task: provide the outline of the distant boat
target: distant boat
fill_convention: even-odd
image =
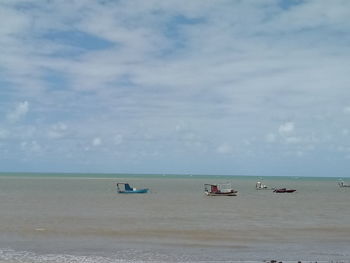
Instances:
[[[224,184],[205,184],[204,187],[205,194],[208,196],[237,196],[238,191],[234,190],[229,182]]]
[[[350,187],[350,184],[345,183],[343,180],[339,180],[338,183],[339,187]]]
[[[297,190],[293,189],[279,188],[281,189],[276,189],[272,192],[279,193],[292,193],[296,191]]]
[[[274,190],[274,188],[271,188],[259,181],[256,183],[256,190]]]
[[[129,183],[117,183],[116,188],[117,188],[117,192],[123,194],[136,194],[147,193],[149,189],[148,188],[138,189],[131,187]]]

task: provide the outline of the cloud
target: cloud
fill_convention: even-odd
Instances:
[[[42,146],[36,141],[35,140],[31,141],[28,142],[26,141],[21,142],[20,146],[21,146],[22,151],[23,151],[30,154],[31,153],[41,153],[43,149],[42,150]]]
[[[140,166],[152,170],[144,157],[156,152],[174,170],[186,165],[189,159],[218,160],[217,155],[233,153],[232,144],[266,159],[266,146],[272,159],[279,158],[289,151],[304,151],[303,147],[311,146],[322,150],[312,156],[316,161],[332,154],[332,145],[346,144],[347,136],[339,136],[339,130],[349,130],[348,113],[350,53],[349,31],[350,25],[350,2],[340,0],[328,1],[191,1],[95,1],[88,4],[83,1],[45,1],[14,1],[0,2],[0,14],[3,24],[0,30],[1,65],[0,70],[0,116],[4,116],[4,123],[0,123],[11,139],[6,143],[7,151],[20,156],[18,146],[21,141],[37,142],[47,154],[47,158],[65,155],[82,156],[89,162],[91,151],[84,152],[82,144],[95,149],[100,155],[94,158],[102,164],[97,167],[111,167],[108,156],[114,156],[116,148],[124,153],[117,158],[130,170],[135,169],[134,160],[140,160]],[[251,167],[252,158],[240,158],[242,166]],[[194,168],[206,172],[203,164]],[[220,166],[218,161],[211,167]],[[250,138],[261,138],[262,142]],[[168,160],[179,160],[176,164]],[[277,169],[271,164],[270,170]],[[16,105],[12,112],[7,111]]]
[[[267,142],[272,143],[276,141],[276,135],[272,133],[268,133],[270,134],[267,134],[265,138]]]
[[[7,115],[7,119],[11,122],[16,122],[25,117],[29,110],[29,103],[26,101],[19,103],[13,111],[8,113]]]
[[[58,139],[64,137],[65,134],[67,130],[67,125],[63,123],[60,122],[53,125],[52,126],[48,132],[48,137],[52,139]]]
[[[296,144],[301,142],[302,140],[302,139],[297,137],[291,136],[293,137],[289,137],[285,138],[285,142],[288,144]]]
[[[0,141],[2,139],[3,140],[8,138],[9,134],[9,132],[7,130],[0,128]]]
[[[100,137],[95,137],[92,141],[92,145],[95,146],[100,146],[102,143],[102,141]]]
[[[343,111],[345,114],[350,114],[350,106],[348,106],[344,108]]]
[[[291,133],[294,132],[295,126],[293,122],[287,122],[279,126],[278,131],[281,135],[286,135]]]
[[[219,145],[216,150],[217,150],[218,153],[226,155],[228,154],[232,154],[233,153],[233,149],[232,146],[225,143],[220,145]]]

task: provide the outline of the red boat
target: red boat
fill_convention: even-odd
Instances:
[[[297,190],[293,189],[279,188],[281,189],[276,189],[272,192],[279,193],[292,193],[296,191]]]
[[[205,184],[205,194],[209,196],[237,196],[237,191],[232,188],[230,183],[225,183],[227,184]]]

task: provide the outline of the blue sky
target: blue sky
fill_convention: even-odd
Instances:
[[[2,0],[0,4],[0,165],[0,171],[63,172],[230,174],[350,177],[350,2],[346,0],[323,1],[315,0],[214,1],[198,0],[185,1],[179,0],[77,1],[30,1]]]

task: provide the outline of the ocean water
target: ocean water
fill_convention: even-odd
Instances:
[[[235,262],[261,262],[268,260],[315,262],[350,262],[350,188],[339,188],[335,178],[246,177],[242,176],[193,176],[175,175],[171,176],[133,175],[33,174],[0,174],[0,262],[148,262],[212,262],[219,261]],[[230,181],[239,194],[235,197],[209,197],[204,195],[203,188],[204,183],[221,183]],[[151,188],[149,194],[130,195],[116,194],[115,182],[127,182],[138,188]],[[272,187],[284,187],[297,189],[297,192],[290,194],[277,194],[267,190],[254,190],[257,179]]]

